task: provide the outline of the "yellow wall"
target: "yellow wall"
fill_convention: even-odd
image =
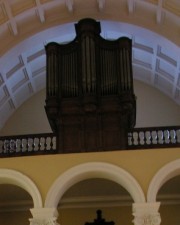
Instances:
[[[145,194],[146,195],[149,184],[152,178],[161,167],[170,162],[180,157],[180,149],[176,148],[171,149],[147,150],[120,151],[92,153],[63,154],[42,156],[22,157],[8,158],[4,158],[0,159],[0,168],[5,168],[17,170],[26,175],[36,184],[41,194],[44,202],[48,191],[53,183],[57,178],[60,175],[68,169],[76,165],[87,162],[94,162],[94,161],[110,163],[118,166],[124,169],[130,173],[140,184]]]

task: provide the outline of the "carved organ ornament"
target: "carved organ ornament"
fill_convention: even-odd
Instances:
[[[52,42],[46,45],[47,67],[46,102],[45,109],[52,129],[57,135],[59,152],[74,152],[101,151],[109,150],[126,149],[127,145],[127,131],[135,126],[136,114],[136,100],[133,88],[132,63],[131,54],[132,56],[132,43],[129,38],[123,37],[113,41],[106,40],[100,36],[101,29],[100,23],[92,19],[82,19],[75,25],[76,35],[75,39],[71,42],[66,44],[60,44]]]

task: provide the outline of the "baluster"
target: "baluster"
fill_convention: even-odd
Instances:
[[[22,141],[22,152],[24,152],[28,151],[28,144],[27,139],[23,138]]]
[[[145,140],[144,139],[145,135],[143,131],[139,132],[139,143],[140,145],[144,145],[145,144]]]
[[[158,142],[158,132],[156,130],[152,130],[154,131],[151,131],[151,144],[157,144]]]
[[[139,137],[138,132],[133,132],[133,144],[135,145],[139,145]]]
[[[39,138],[35,137],[34,140],[34,151],[38,151],[39,149]]]
[[[28,151],[33,151],[33,147],[34,149],[33,144],[34,143],[32,138],[28,138]]]
[[[175,130],[170,130],[170,143],[175,144],[176,142],[176,134]]]
[[[10,141],[10,150],[9,148],[10,153],[16,152],[16,141],[12,139]]]
[[[164,134],[162,130],[159,130],[157,133],[157,143],[159,144],[163,144],[164,142]]]
[[[16,139],[16,150],[17,154],[19,152],[21,152],[21,139]]]
[[[164,143],[169,144],[170,142],[170,135],[168,130],[164,130]]]
[[[44,151],[45,147],[45,138],[44,137],[40,137],[39,140],[39,145],[40,143],[39,148],[39,150]]]
[[[46,149],[49,150],[50,150],[51,146],[50,145],[51,141],[51,137],[47,137],[46,140],[46,145],[47,145]]]
[[[148,145],[152,144],[151,143],[151,132],[149,131],[145,131],[145,141],[146,139],[145,143]]]
[[[47,137],[47,150],[53,150],[53,143],[52,138],[54,137]]]

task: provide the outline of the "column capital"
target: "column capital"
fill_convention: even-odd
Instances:
[[[29,210],[31,211],[31,213],[33,217],[34,218],[29,219],[30,223],[30,225],[58,225],[57,220],[58,216],[58,212],[56,208],[33,208]]]
[[[154,202],[156,203],[134,203],[133,206],[133,211],[134,221],[133,219],[134,225],[159,225],[161,222],[161,218],[159,212],[160,203],[158,202]]]

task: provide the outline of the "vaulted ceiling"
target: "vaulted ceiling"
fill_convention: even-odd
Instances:
[[[90,17],[101,21],[102,37],[109,39],[115,39],[121,36],[127,36],[133,39],[133,55],[132,53],[134,78],[142,81],[157,88],[180,105],[180,0],[25,0],[1,0],[0,3],[0,100],[0,130],[10,116],[15,112],[17,108],[29,98],[40,90],[45,88],[46,72],[46,59],[44,47],[49,41],[64,42],[71,41],[75,36],[74,23],[83,18]]]

